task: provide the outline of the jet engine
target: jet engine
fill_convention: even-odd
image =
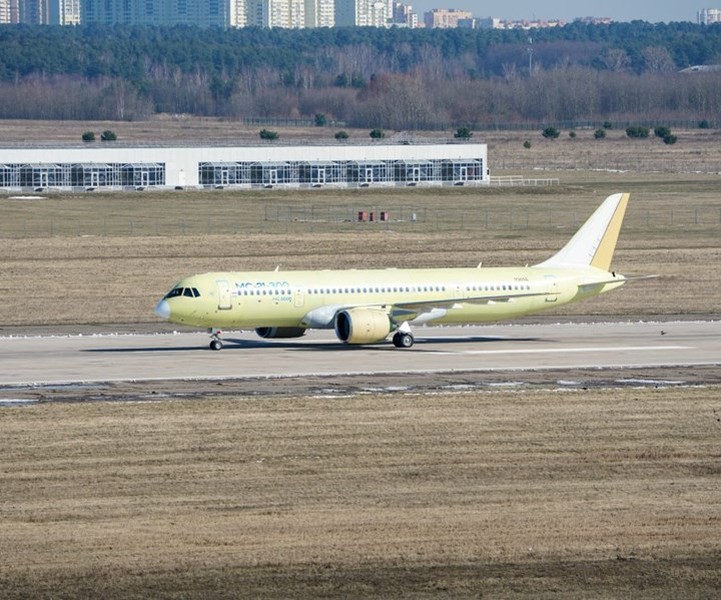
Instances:
[[[306,328],[286,327],[260,327],[255,330],[257,334],[262,338],[270,339],[275,338],[297,338],[302,336],[306,333]]]
[[[340,311],[336,316],[335,323],[335,333],[340,340],[349,344],[365,344],[383,341],[388,335],[392,328],[388,313],[382,310],[369,308],[354,308]]]

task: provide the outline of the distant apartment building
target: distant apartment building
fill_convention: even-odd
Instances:
[[[400,2],[392,2],[391,11],[392,16],[390,26],[413,28],[417,28],[419,25],[417,13],[413,12],[413,7]]]
[[[698,11],[697,16],[697,20],[698,24],[704,25],[708,25],[721,22],[721,9],[713,8],[705,8]]]
[[[502,29],[520,29],[525,30],[558,27],[562,27],[566,25],[566,22],[561,20],[501,20],[497,28]]]
[[[248,9],[246,25],[251,26],[274,28],[287,28],[291,29],[304,28],[306,25],[306,4],[305,0],[249,0],[247,5]]]
[[[17,23],[17,0],[0,0],[0,24],[6,24]],[[15,16],[15,20],[12,20],[13,11],[12,8],[13,4],[15,9],[14,12]]]
[[[502,28],[503,21],[501,19],[493,17],[486,18],[481,18],[475,19],[475,27],[478,28],[498,29]]]
[[[238,17],[237,0],[81,0],[81,23],[86,24],[162,25],[177,25],[186,24],[204,27],[226,27],[235,26],[230,19]],[[243,6],[242,14],[246,14]]]
[[[252,26],[274,28],[334,27],[335,23],[334,0],[63,0],[82,3],[81,20],[82,24],[95,23],[105,24],[184,25],[196,25],[202,27],[219,27],[223,28]]]
[[[50,23],[50,0],[19,0],[18,5],[19,23],[37,25],[45,25]]]
[[[237,19],[233,22],[235,27],[252,26],[272,28],[287,28],[291,29],[323,27],[333,27],[335,23],[335,13],[333,0],[247,0],[247,12],[243,22]]]
[[[457,27],[461,28],[484,29],[519,29],[526,30],[559,27],[564,27],[567,23],[562,20],[505,20],[492,17],[482,18],[459,19]]]
[[[57,25],[79,25],[81,21],[81,0],[51,0],[50,5],[50,24]]]
[[[231,0],[229,4],[229,27],[245,27],[248,23],[248,9],[246,0]]]
[[[473,19],[473,15],[471,12],[454,9],[433,9],[424,13],[424,23],[426,28],[457,28],[459,20]]]
[[[387,3],[377,0],[335,0],[335,26],[356,26],[387,27],[390,15]]]
[[[310,28],[315,27],[335,27],[335,4],[334,0],[305,0],[305,26]]]
[[[588,16],[574,19],[574,22],[578,22],[589,25],[609,25],[614,21],[609,17],[600,17]]]

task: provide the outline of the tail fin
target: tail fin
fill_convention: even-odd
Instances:
[[[629,193],[617,193],[608,197],[582,226],[565,246],[552,257],[536,266],[543,267],[565,267],[592,266],[609,272],[612,258],[629,198]]]

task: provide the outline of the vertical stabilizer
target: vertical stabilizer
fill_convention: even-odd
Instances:
[[[609,272],[612,258],[629,198],[629,193],[618,193],[608,197],[560,251],[547,260],[536,266],[543,267],[571,267],[592,266]]]

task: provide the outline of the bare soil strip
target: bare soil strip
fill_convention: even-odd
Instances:
[[[195,399],[246,397],[285,397],[296,398],[319,397],[338,398],[352,395],[373,393],[380,395],[400,393],[411,394],[447,393],[459,390],[482,392],[511,387],[519,392],[543,390],[570,391],[578,390],[704,386],[721,386],[721,366],[710,366],[606,369],[543,369],[537,370],[409,373],[402,376],[396,374],[352,375],[255,377],[215,380],[166,380],[37,385],[25,386],[0,386],[0,406],[31,403],[144,402]]]

